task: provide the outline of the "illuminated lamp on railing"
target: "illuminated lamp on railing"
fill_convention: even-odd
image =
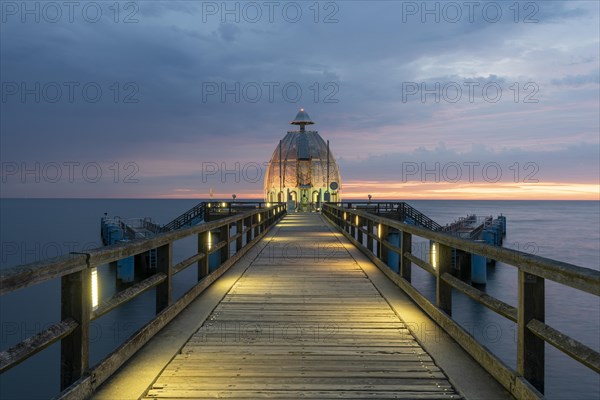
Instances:
[[[436,269],[437,269],[438,264],[438,260],[437,243],[436,242],[432,242],[431,247],[430,258],[431,264],[435,270]]]
[[[97,268],[92,268],[91,271],[91,295],[92,309],[97,309],[99,300],[98,295],[98,279]]]
[[[210,231],[208,231],[207,238],[207,246],[209,251],[211,250],[212,246],[212,236]]]
[[[381,238],[381,224],[378,224],[377,231],[377,237],[380,238]]]
[[[355,225],[358,226],[359,224],[359,217],[360,216],[356,215],[355,220]]]

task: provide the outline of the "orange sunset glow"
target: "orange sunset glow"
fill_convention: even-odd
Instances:
[[[438,200],[448,199],[455,200],[570,200],[589,201],[600,200],[600,185],[593,183],[577,183],[557,182],[535,183],[443,183],[425,183],[415,182],[400,183],[369,181],[345,181],[343,188],[344,199],[364,200],[370,194],[374,200],[394,200],[405,199]],[[205,199],[210,197],[209,193],[190,189],[176,189],[169,193],[158,193],[151,196],[157,198],[186,199],[192,198]],[[236,193],[238,199],[262,199],[263,195],[260,189],[255,191],[246,191]],[[226,199],[231,198],[231,193],[214,191],[212,196],[216,199]]]

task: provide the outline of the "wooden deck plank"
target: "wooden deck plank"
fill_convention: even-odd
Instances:
[[[224,398],[250,399],[265,398],[290,399],[382,399],[439,400],[460,399],[460,396],[445,391],[443,392],[407,391],[399,392],[371,391],[288,391],[279,390],[259,391],[240,391],[226,390],[214,391],[206,390],[172,391],[160,389],[156,390],[151,390],[148,395],[148,399],[164,398],[175,399],[201,399]]]
[[[456,399],[460,398],[446,377],[419,345],[351,256],[331,233],[318,214],[297,214],[288,216],[277,226],[278,231],[201,327],[157,378],[145,398],[194,399],[219,397],[230,398],[354,398]]]
[[[164,370],[163,376],[197,376],[215,376],[235,374],[237,376],[269,376],[273,377],[286,376],[299,376],[306,377],[315,376],[319,377],[330,376],[343,376],[347,377],[362,376],[378,376],[389,377],[390,375],[404,377],[411,377],[418,378],[423,377],[423,369],[422,365],[417,363],[401,368],[390,369],[388,365],[386,368],[373,368],[366,370],[360,365],[356,365],[356,368],[350,370],[346,368],[342,369],[338,368],[327,370],[315,370],[314,368],[302,366],[292,366],[285,368],[274,370],[267,365],[257,365],[252,370],[238,366],[232,365],[221,366],[217,368],[204,365],[187,363],[180,366],[174,366]],[[430,367],[430,374],[439,374],[440,370],[434,370]]]

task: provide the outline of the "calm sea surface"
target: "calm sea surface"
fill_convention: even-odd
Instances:
[[[0,269],[100,246],[100,218],[106,211],[110,216],[137,217],[151,217],[157,223],[164,224],[196,204],[200,200],[154,200],[0,199]],[[467,214],[507,216],[507,233],[504,246],[594,269],[600,270],[600,202],[550,201],[415,201],[409,203],[439,223],[445,224]],[[54,280],[0,298],[0,351],[5,349],[58,321],[60,316],[60,281]],[[546,290],[546,322],[595,349],[600,350],[600,299],[547,281]],[[55,344],[0,377],[0,399],[32,399],[49,398],[59,393],[59,345]],[[516,362],[516,325],[455,292],[453,300],[454,318],[512,368]],[[149,292],[93,322],[91,329],[91,365],[95,364],[154,316],[154,291]],[[600,399],[600,376],[581,366],[547,344],[546,349],[546,393],[548,399]],[[495,267],[488,267],[488,283],[485,290],[492,295],[515,306],[517,276],[515,268],[498,263]],[[115,293],[115,271],[113,266],[99,267],[101,301]],[[413,283],[430,298],[434,298],[434,283],[429,275],[415,266]],[[192,268],[175,276],[174,296],[181,296],[196,281]],[[174,263],[193,255],[195,243],[185,240],[176,243],[174,249]],[[413,246],[414,252],[427,258],[427,245],[420,242]]]

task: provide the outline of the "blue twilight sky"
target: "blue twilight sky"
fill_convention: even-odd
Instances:
[[[391,1],[203,2],[199,1],[77,2],[1,2],[0,31],[2,197],[186,197],[231,196],[261,197],[263,163],[267,162],[300,107],[305,107],[340,163],[345,197],[362,197],[371,192],[378,198],[598,198],[600,146],[600,64],[599,1],[526,1],[421,2]]]

